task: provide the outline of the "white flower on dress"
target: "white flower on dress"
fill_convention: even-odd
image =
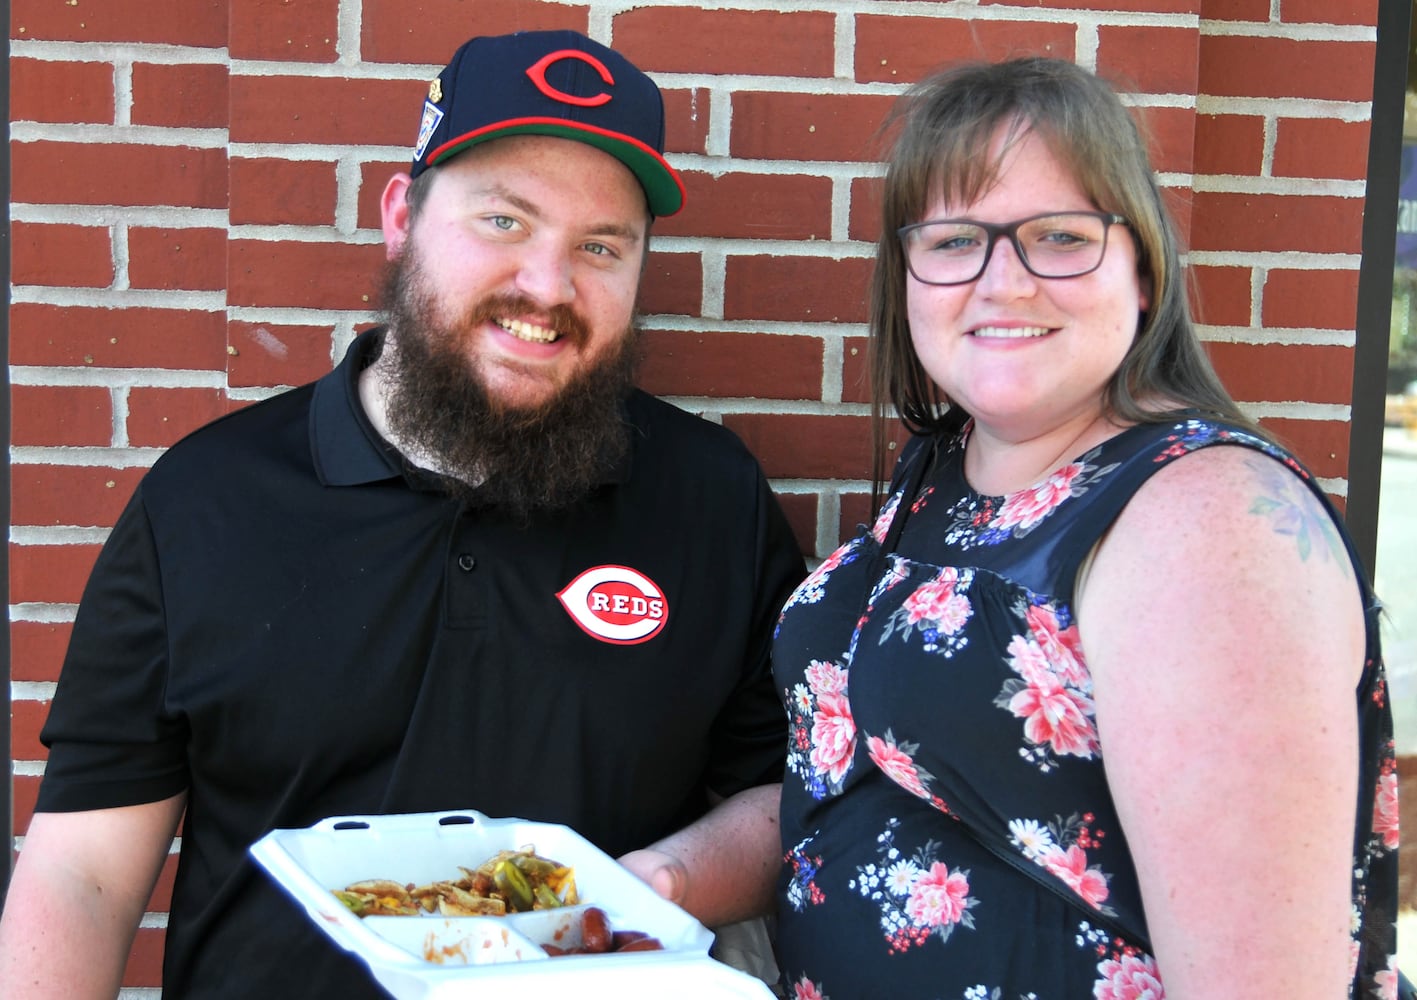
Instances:
[[[919,869],[913,862],[907,859],[898,862],[889,868],[886,877],[886,886],[891,893],[896,896],[907,896],[919,875]]]
[[[1055,845],[1051,833],[1045,825],[1031,819],[1016,819],[1010,821],[1009,826],[1011,843],[1022,851],[1025,856],[1035,861],[1043,852]]]

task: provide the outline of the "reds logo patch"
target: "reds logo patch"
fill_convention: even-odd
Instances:
[[[653,638],[663,628],[668,616],[667,602],[661,589],[643,574],[624,566],[602,565],[585,570],[556,595],[577,625],[594,638],[616,644],[638,644]]]

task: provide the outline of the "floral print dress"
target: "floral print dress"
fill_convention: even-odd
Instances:
[[[1162,465],[1202,447],[1226,443],[1256,449],[1276,458],[1274,496],[1305,488],[1329,502],[1293,456],[1235,427],[1199,419],[1130,428],[1027,489],[1001,498],[970,491],[961,470],[968,429],[953,439],[918,438],[904,451],[891,495],[874,526],[837,550],[799,587],[784,610],[774,647],[775,674],[791,723],[782,805],[784,865],[779,882],[779,945],[787,996],[805,1000],[893,997],[962,1000],[1160,1000],[1165,992],[1149,942],[1136,873],[1108,790],[1086,659],[1073,618],[1074,582],[1081,563],[1139,486]],[[1394,997],[1397,811],[1391,719],[1378,643],[1377,602],[1368,596],[1368,660],[1357,694],[1363,753],[1353,881],[1354,997]],[[1319,544],[1296,519],[1290,525],[1299,544]]]

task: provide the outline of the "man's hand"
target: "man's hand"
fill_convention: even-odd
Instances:
[[[777,822],[781,784],[754,787],[723,800],[693,824],[650,845],[620,857],[621,864],[651,886],[661,897],[673,901],[710,929],[773,912],[775,878],[782,861]]]
[[[689,873],[683,862],[674,856],[659,850],[647,848],[630,852],[619,859],[620,863],[643,881],[650,885],[659,896],[677,904],[682,903],[688,888]]]

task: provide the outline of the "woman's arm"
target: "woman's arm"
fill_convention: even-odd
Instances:
[[[1215,446],[1175,462],[1148,480],[1101,543],[1079,595],[1079,628],[1093,678],[1098,725],[1110,785],[1137,868],[1151,937],[1168,998],[1342,998],[1351,979],[1351,884],[1358,760],[1355,694],[1365,651],[1363,609],[1352,565],[1330,518],[1301,481],[1275,461],[1247,449]]]

